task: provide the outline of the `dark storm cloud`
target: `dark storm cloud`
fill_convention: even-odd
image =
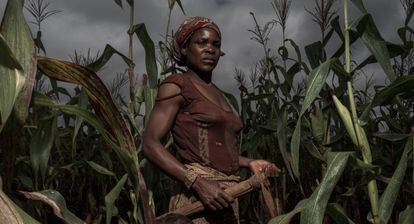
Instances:
[[[126,32],[128,28],[129,9],[127,4],[124,0],[124,9],[119,8],[112,0],[50,0],[51,8],[63,10],[63,12],[48,19],[43,25],[43,40],[48,51],[48,56],[68,60],[68,56],[75,51],[86,53],[89,49],[94,53],[98,52],[108,43],[122,52],[127,53],[128,39]],[[252,35],[247,29],[253,29],[254,25],[250,12],[255,13],[257,19],[262,25],[276,17],[269,0],[181,0],[187,15],[183,15],[178,6],[174,9],[170,28],[175,29],[187,16],[198,15],[212,18],[221,28],[223,35],[223,50],[227,55],[220,60],[214,79],[220,87],[237,95],[237,87],[233,78],[235,66],[248,73],[256,61],[264,55],[260,45],[250,39]],[[314,10],[314,1],[306,0],[293,0],[287,27],[287,37],[292,39],[301,47],[321,39],[318,25],[313,22],[311,17],[304,9]],[[398,43],[399,40],[395,29],[403,24],[403,11],[399,1],[377,0],[364,1],[368,10],[372,14],[377,25],[386,40]],[[136,0],[135,19],[137,23],[145,23],[150,34],[155,43],[163,39],[166,27],[168,12],[167,0]],[[114,58],[102,73],[102,77],[108,82],[113,79],[116,73],[124,70],[125,66],[119,58]],[[144,53],[140,44],[135,37],[134,50],[137,75],[145,73]],[[269,43],[274,55],[282,40],[280,27],[275,26]],[[353,55],[358,61],[369,55],[363,44],[353,46]],[[377,73],[378,81],[385,80],[384,75],[378,66],[371,66],[368,73]],[[351,6],[350,18],[355,19],[361,15],[355,7]],[[327,51],[334,51],[340,43],[330,43]],[[342,14],[342,1],[337,1],[335,7],[339,9],[337,13]],[[0,8],[1,18],[7,0],[1,0]],[[303,51],[301,57],[305,57]]]

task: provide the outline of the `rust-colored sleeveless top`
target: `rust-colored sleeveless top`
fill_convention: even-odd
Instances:
[[[196,162],[215,169],[229,175],[237,172],[239,168],[238,159],[239,154],[236,145],[236,138],[243,126],[239,117],[231,111],[226,111],[218,105],[212,102],[202,94],[188,77],[182,74],[173,74],[166,78],[161,84],[168,83],[173,83],[181,88],[181,94],[186,101],[181,105],[172,128],[172,134],[177,152],[183,163],[187,163]]]

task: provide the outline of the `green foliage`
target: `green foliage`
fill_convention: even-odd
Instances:
[[[392,213],[394,205],[397,199],[398,193],[402,185],[408,164],[408,157],[410,153],[414,153],[414,145],[413,144],[414,138],[412,137],[408,139],[406,144],[400,160],[396,169],[390,181],[390,182],[381,196],[379,203],[379,215],[381,223],[388,223]]]
[[[321,38],[304,47],[287,36],[290,0],[274,0],[273,5],[277,18],[260,24],[253,13],[254,27],[250,32],[263,51],[263,58],[259,58],[247,81],[243,71],[236,69],[240,92],[240,105],[232,94],[222,92],[235,110],[240,114],[245,126],[240,139],[241,154],[254,158],[262,158],[275,163],[283,170],[279,178],[272,180],[272,188],[280,215],[268,223],[323,223],[331,218],[335,223],[364,223],[373,215],[368,203],[378,198],[374,193],[377,187],[381,195],[378,215],[382,223],[413,223],[413,169],[412,129],[414,112],[413,93],[413,29],[409,26],[414,10],[414,6],[403,0],[405,23],[397,31],[402,43],[391,43],[383,39],[371,15],[360,0],[352,1],[362,14],[346,31],[341,28],[341,16],[336,14],[334,1],[316,1],[315,11],[310,15],[320,28]],[[9,1],[2,21],[0,39],[0,140],[13,136],[15,150],[6,151],[0,146],[3,162],[17,168],[13,176],[4,178],[14,189],[23,190],[27,197],[42,201],[52,206],[52,210],[32,201],[23,201],[12,192],[0,193],[0,223],[6,218],[8,222],[37,223],[31,216],[44,223],[56,222],[53,214],[68,223],[112,223],[152,223],[154,208],[157,213],[167,211],[170,186],[170,179],[163,175],[141,156],[141,138],[150,112],[155,102],[157,86],[164,76],[177,70],[168,59],[168,37],[170,30],[168,21],[164,42],[160,42],[158,52],[143,23],[134,25],[134,0],[127,0],[131,15],[129,34],[131,39],[128,56],[108,45],[95,57],[75,55],[74,63],[39,57],[36,66],[35,45],[44,51],[45,47],[41,40],[40,22],[61,10],[53,10],[42,17],[29,9],[39,27],[34,42],[23,16],[21,1]],[[110,92],[96,74],[114,55],[120,56],[127,66],[131,98],[126,103],[123,97],[116,97],[123,85],[114,83]],[[262,200],[253,193],[241,201],[242,219],[252,223],[265,223],[269,220],[264,211]],[[353,90],[352,86],[364,73],[366,65],[376,63],[383,69],[376,74],[386,75],[391,83],[373,87],[368,81],[366,88]],[[145,50],[146,75],[143,75],[141,85],[135,85],[132,38],[135,34]],[[361,61],[355,60],[355,66],[340,61],[349,51],[351,44],[363,43],[371,55]],[[280,46],[275,46],[271,32],[282,28]],[[52,90],[42,88],[43,73],[50,77]],[[185,12],[180,0],[168,0],[170,15],[176,4]],[[27,122],[15,137],[11,132],[17,123],[23,125]],[[74,91],[68,86],[59,86],[58,80],[75,84]],[[172,140],[169,136],[165,141],[166,148],[171,145]],[[113,0],[118,6],[123,7],[123,0]],[[340,43],[334,42],[336,34]],[[14,124],[5,128],[6,122]],[[8,157],[14,153],[16,158]]]
[[[13,223],[32,224],[38,224],[40,223],[31,217],[14,203],[13,202],[1,189],[0,191],[0,206],[1,210],[0,215],[0,222],[3,223]]]
[[[145,61],[148,78],[149,82],[149,86],[154,89],[157,85],[158,71],[155,56],[155,46],[153,42],[149,36],[145,26],[146,25],[142,23],[140,24],[134,25],[128,32],[130,35],[135,33],[138,38],[143,46],[145,50]]]
[[[1,24],[0,29],[3,36],[14,56],[20,64],[23,71],[24,78],[24,84],[21,91],[16,91],[20,93],[14,104],[14,113],[17,121],[21,126],[25,123],[27,115],[35,79],[36,69],[35,48],[33,39],[29,28],[23,15],[22,7],[24,2],[20,0],[15,1],[8,1]]]
[[[106,214],[106,223],[109,224],[111,223],[111,221],[113,214],[114,205],[115,201],[119,196],[120,192],[121,192],[124,185],[127,179],[127,174],[125,174],[119,181],[115,187],[105,196]]]
[[[295,127],[292,138],[291,143],[291,148],[293,164],[293,170],[295,171],[295,175],[298,177],[300,176],[299,169],[299,148],[301,136],[301,119],[303,115],[312,103],[316,98],[324,85],[332,64],[337,62],[336,60],[330,59],[311,71],[308,81],[308,87],[306,93],[299,115],[298,121]]]
[[[1,91],[2,91],[0,103],[0,131],[2,130],[6,122],[12,111],[15,102],[25,82],[25,78],[23,74],[23,70],[20,64],[13,54],[7,43],[0,33],[0,48],[3,54],[0,60],[0,71],[3,76],[0,76],[1,80]]]
[[[31,163],[34,173],[35,182],[34,184],[36,189],[38,188],[39,170],[42,179],[40,180],[44,181],[46,179],[46,175],[48,163],[50,156],[53,143],[57,134],[57,121],[56,117],[52,116],[51,118],[42,118],[44,119],[34,133],[30,143],[30,157]]]
[[[255,40],[268,52],[264,59],[260,59],[250,76],[252,87],[249,89],[243,72],[238,70],[236,78],[240,86],[241,94],[242,116],[247,128],[242,139],[245,147],[253,148],[253,152],[246,152],[249,156],[263,158],[285,164],[285,168],[290,171],[290,165],[296,177],[302,178],[285,181],[285,173],[274,190],[281,202],[281,208],[287,208],[286,213],[272,220],[282,223],[297,220],[294,215],[305,210],[312,196],[321,184],[319,178],[327,173],[328,155],[332,152],[357,150],[362,156],[362,160],[352,157],[348,166],[351,171],[341,174],[329,200],[336,202],[328,206],[324,202],[317,203],[319,214],[310,212],[301,216],[301,223],[322,223],[326,215],[340,223],[363,223],[371,212],[366,206],[370,201],[374,212],[377,206],[381,208],[370,221],[378,223],[380,219],[384,220],[393,219],[393,211],[400,211],[412,202],[413,195],[404,196],[400,188],[401,181],[407,184],[411,183],[403,173],[401,166],[394,170],[395,158],[413,159],[398,149],[402,146],[401,141],[409,136],[413,118],[412,98],[409,69],[413,67],[409,57],[412,47],[408,39],[409,28],[400,28],[399,33],[404,45],[389,43],[383,39],[362,1],[352,1],[363,13],[345,33],[341,28],[339,17],[321,9],[328,2],[316,1],[316,12],[311,12],[315,22],[321,27],[322,39],[304,47],[308,61],[304,62],[300,54],[299,47],[292,41],[292,45],[297,53],[297,58],[290,58],[286,52],[284,42],[281,47],[276,47],[272,55],[272,49],[267,49],[265,33],[257,32],[265,29],[259,26],[256,21]],[[370,99],[369,84],[362,90],[353,90],[352,83],[363,71],[366,65],[377,63],[393,83],[375,89],[375,97]],[[351,72],[349,64],[342,64],[338,59],[345,53],[349,55],[349,45],[362,42],[372,54],[364,60],[355,62],[356,65]],[[390,176],[395,173],[392,186],[393,194],[387,193],[387,204],[378,203],[378,192],[389,191],[382,181],[378,182],[379,177]],[[325,56],[329,53],[325,49],[335,32],[343,42],[330,59]],[[390,159],[390,148],[397,151],[397,156]],[[285,150],[286,139],[290,139],[290,150]],[[307,62],[314,69],[310,74],[307,70]],[[331,29],[325,26],[326,21],[330,21]],[[364,205],[357,206],[354,201],[361,203],[363,199]],[[295,200],[295,203],[289,203],[289,198]],[[405,198],[401,201],[393,201],[397,198]],[[289,66],[291,72],[285,72]],[[319,77],[315,75],[319,69]],[[407,164],[401,160],[399,164]],[[286,31],[282,28],[282,35]],[[410,11],[407,5],[406,12]],[[362,111],[362,116],[357,118]]]
[[[293,216],[300,212],[301,212],[301,223],[322,223],[324,216],[326,207],[329,199],[334,188],[336,184],[339,180],[348,162],[349,156],[350,158],[350,153],[344,152],[337,153],[333,153],[329,155],[329,159],[328,166],[326,173],[322,181],[309,198],[302,201],[295,207],[295,209],[288,213],[277,217],[271,220],[270,220],[269,224],[276,224],[289,223]]]
[[[121,53],[111,46],[112,45],[107,44],[105,47],[103,52],[101,56],[96,60],[92,63],[86,66],[96,72],[100,70],[110,59],[114,54],[115,54],[119,55],[128,66],[134,66],[134,64],[128,57]]]
[[[41,201],[47,204],[53,208],[53,211],[55,215],[67,223],[80,224],[85,224],[85,222],[80,219],[73,214],[73,213],[69,211],[66,205],[66,202],[62,195],[58,192],[53,190],[43,190],[45,191],[35,192],[26,192],[22,191],[19,193],[21,193],[27,198],[32,200]]]

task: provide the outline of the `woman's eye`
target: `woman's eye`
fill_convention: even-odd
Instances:
[[[205,45],[206,43],[206,41],[202,40],[198,41],[197,40],[196,44],[201,45]]]

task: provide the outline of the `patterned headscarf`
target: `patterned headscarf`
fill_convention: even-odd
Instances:
[[[174,60],[177,64],[181,66],[185,66],[185,62],[183,57],[181,54],[181,50],[190,39],[193,33],[197,30],[203,28],[209,28],[215,30],[218,34],[221,40],[221,33],[217,25],[208,18],[204,17],[199,17],[193,16],[195,17],[190,17],[184,20],[184,21],[180,26],[176,32],[172,41],[171,50],[171,55]],[[221,51],[221,56],[225,55]]]

